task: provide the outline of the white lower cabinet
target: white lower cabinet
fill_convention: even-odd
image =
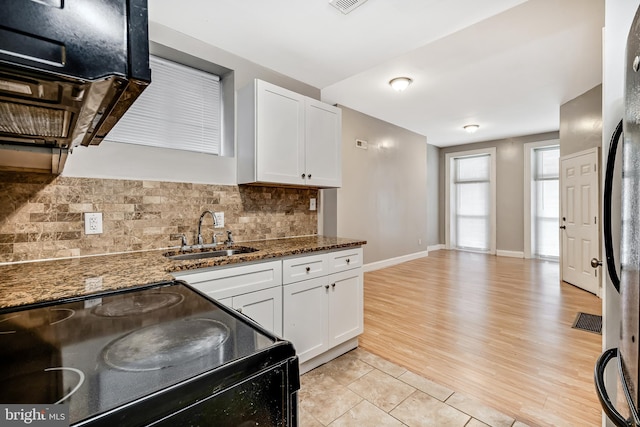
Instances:
[[[342,267],[335,269],[327,269],[322,277],[290,283],[283,286],[283,305],[284,309],[283,320],[283,337],[293,342],[301,364],[363,333],[363,276],[360,262],[354,262],[348,267]],[[335,264],[335,258],[344,256],[344,250],[327,254],[329,261],[327,265]],[[307,257],[311,263],[317,260],[314,256],[296,258],[292,265],[301,265]],[[287,271],[286,259],[283,274],[285,278],[290,276]],[[361,259],[361,249],[358,248],[355,254]],[[337,273],[326,274],[337,270],[344,270]]]
[[[282,294],[280,286],[263,290],[240,295],[233,297],[230,306],[258,323],[266,329],[282,336]]]
[[[174,273],[175,277],[188,283],[195,288],[220,302],[244,314],[268,330],[280,336],[282,335],[282,261],[272,261],[263,263],[235,266],[226,268],[204,269],[199,269]]]
[[[295,349],[301,363],[325,352],[328,348],[328,291],[327,276],[294,283],[284,286],[283,294],[284,318],[283,337],[294,344]]]
[[[329,276],[330,287],[328,291],[329,296],[328,311],[329,324],[328,333],[329,347],[332,347],[357,336],[363,332],[363,276],[360,269],[346,271]]]
[[[363,332],[363,293],[362,248],[351,248],[336,251],[282,259],[260,263],[217,268],[199,269],[174,273],[175,277],[185,281],[195,288],[252,319],[268,330],[293,343],[301,364],[316,358],[307,364],[307,369],[329,360],[357,345],[357,336]]]

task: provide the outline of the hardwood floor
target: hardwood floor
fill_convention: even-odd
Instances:
[[[593,383],[593,368],[601,350],[601,335],[571,328],[578,311],[601,315],[601,300],[595,296],[559,280],[559,267],[557,263],[485,255],[481,254],[442,250],[431,252],[427,257],[365,274],[364,308],[365,324],[364,333],[360,338],[361,347],[456,391],[477,398],[489,406],[533,426],[600,426],[601,414]]]

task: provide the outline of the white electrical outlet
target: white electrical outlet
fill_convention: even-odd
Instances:
[[[316,198],[311,198],[310,201],[310,205],[309,210],[314,211],[317,209],[316,202]]]
[[[85,216],[85,235],[96,234],[103,234],[102,212],[92,213],[87,212],[84,216]]]
[[[101,291],[103,288],[103,277],[101,276],[97,276],[99,277],[95,277],[85,278],[85,290],[89,292],[94,292]]]
[[[215,228],[223,228],[224,226],[224,212],[214,212],[215,217],[216,219],[216,223]]]

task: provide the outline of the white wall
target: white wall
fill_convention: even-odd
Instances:
[[[624,111],[623,98],[626,39],[636,10],[640,4],[640,0],[606,0],[605,7],[605,19],[603,64],[603,90],[602,94],[603,126],[603,167],[605,167],[606,157],[611,136]],[[602,275],[607,279],[603,286],[604,290],[603,297],[603,349],[617,347],[619,339],[620,317],[620,297],[610,282],[606,274]],[[617,372],[614,365],[608,369],[607,376],[608,381],[607,388],[613,401],[616,402],[616,390],[615,381]],[[603,421],[603,425],[613,426],[613,423]],[[603,248],[602,259],[606,259]],[[603,267],[603,272],[607,269]]]

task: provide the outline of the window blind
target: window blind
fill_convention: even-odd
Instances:
[[[490,249],[490,177],[491,159],[490,155],[481,155],[479,156],[454,158],[454,170],[453,187],[455,195],[455,200],[453,208],[454,224],[455,228],[454,237],[455,248],[479,250],[485,251]]]
[[[540,257],[559,257],[559,238],[558,234],[559,218],[559,146],[534,149],[534,157],[533,192],[532,196],[534,220],[532,220],[534,245],[534,255]]]
[[[219,155],[221,134],[220,128],[221,104],[219,76],[208,73],[151,55],[150,64],[152,72],[152,82],[120,120],[108,135],[106,139],[110,141],[215,154]]]

